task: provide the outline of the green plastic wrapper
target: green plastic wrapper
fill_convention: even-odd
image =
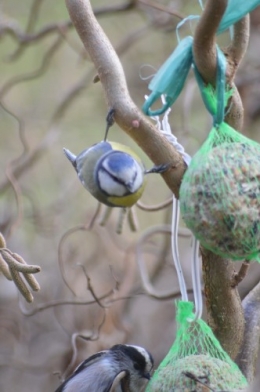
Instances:
[[[246,379],[237,366],[223,349],[210,328],[203,320],[189,321],[194,318],[193,309],[193,303],[180,300],[177,304],[177,323],[178,323],[176,339],[169,352],[157,369],[147,387],[145,392],[200,392],[205,391],[205,385],[216,391],[227,391],[231,392],[236,391],[244,391],[248,385]]]
[[[204,247],[219,255],[236,260],[260,260],[260,145],[237,132],[223,121],[219,126],[213,127],[203,145],[192,159],[188,169],[183,178],[180,190],[180,208],[182,216],[187,226]],[[207,86],[208,99],[212,100],[212,108],[215,104],[211,88]]]

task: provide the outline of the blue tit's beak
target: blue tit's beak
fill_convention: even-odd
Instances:
[[[133,193],[135,189],[135,185],[134,181],[131,181],[125,184],[127,189],[132,193]]]
[[[143,374],[143,378],[144,378],[148,380],[152,379],[151,378],[151,377],[150,373],[145,373]]]

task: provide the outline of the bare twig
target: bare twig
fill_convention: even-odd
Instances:
[[[246,276],[250,266],[250,262],[248,261],[244,261],[241,266],[240,270],[235,274],[233,278],[233,282],[231,282],[231,287],[234,287],[238,285],[245,277]]]
[[[159,300],[163,300],[175,298],[179,296],[180,294],[179,290],[173,290],[161,292],[158,292],[152,285],[146,269],[144,264],[142,247],[149,237],[159,233],[162,233],[170,235],[171,233],[171,226],[164,225],[160,225],[147,229],[144,234],[139,237],[136,247],[136,258],[140,273],[141,281],[142,279],[142,284],[147,294],[152,297]],[[188,291],[191,292],[191,290]]]
[[[172,15],[176,17],[181,20],[184,19],[184,16],[180,13],[177,11],[171,9],[171,8],[161,5],[160,4],[150,0],[138,0],[138,4],[139,3],[144,5],[155,9],[166,13],[170,15]]]
[[[96,304],[96,300],[84,301],[79,301],[73,300],[75,301],[69,300],[54,300],[36,306],[33,310],[28,311],[28,310],[24,308],[24,306],[20,304],[20,307],[21,311],[24,315],[29,317],[51,308],[53,308],[61,306],[84,306],[89,305]],[[99,301],[106,298],[110,296],[114,293],[114,289],[112,289],[103,295],[99,297]],[[126,298],[121,298],[124,299]],[[110,301],[113,302],[115,301]]]
[[[5,19],[1,20],[0,27],[0,38],[5,34],[7,34],[14,38],[20,44],[16,52],[15,52],[10,56],[10,60],[15,60],[22,53],[16,53],[21,50],[23,51],[25,47],[32,43],[36,43],[40,40],[45,38],[52,34],[58,34],[62,32],[72,28],[73,26],[72,21],[66,21],[45,25],[42,29],[35,33],[31,32],[34,27],[42,0],[36,0],[32,6],[26,30],[24,32],[21,27],[15,22],[10,19]],[[136,6],[136,0],[130,0],[123,3],[117,5],[107,6],[101,7],[94,10],[95,15],[100,17],[105,15],[112,14],[118,12],[124,12]]]
[[[139,228],[137,215],[136,213],[135,206],[134,206],[130,208],[129,207],[127,214],[128,222],[130,229],[134,232],[138,231],[138,226]]]
[[[58,248],[58,260],[62,278],[65,284],[68,288],[73,294],[74,295],[76,295],[74,291],[69,284],[66,278],[65,270],[63,265],[62,248],[64,244],[64,243],[70,235],[78,231],[87,231],[91,230],[98,216],[100,211],[101,205],[102,204],[98,203],[95,211],[89,223],[85,225],[79,225],[70,229],[64,233],[61,239],[60,240]]]
[[[26,34],[32,32],[37,22],[40,10],[43,0],[34,0],[30,9],[29,17],[27,23],[26,29],[25,30]],[[18,59],[19,56],[21,56],[24,50],[25,46],[23,45],[19,45],[17,49],[9,57],[10,60],[14,60]],[[24,43],[26,42],[25,40]]]
[[[243,373],[246,377],[250,384],[254,378],[257,359],[259,349],[260,335],[259,321],[260,319],[260,283],[258,283],[253,290],[252,289],[242,302],[244,311],[245,323],[245,331],[243,343],[240,351],[236,361]]]
[[[82,269],[86,278],[87,282],[87,290],[90,291],[90,292],[92,296],[95,300],[98,305],[102,308],[104,309],[110,306],[106,305],[103,305],[95,293],[93,286],[91,282],[91,280],[85,268],[82,264],[78,264]]]
[[[0,100],[2,100],[5,95],[15,86],[20,83],[26,82],[27,81],[32,80],[41,76],[46,72],[53,57],[57,52],[58,48],[60,47],[63,42],[63,37],[59,36],[58,36],[43,57],[43,59],[41,65],[35,70],[30,73],[25,74],[17,76],[14,77],[9,80],[1,87],[0,92]]]
[[[146,205],[139,200],[136,204],[139,209],[146,211],[150,211],[155,212],[153,211],[158,211],[167,207],[171,205],[172,203],[172,197],[171,197],[163,202],[159,203],[156,205],[154,205],[150,206]]]
[[[77,339],[79,338],[88,341],[94,341],[98,340],[100,333],[100,331],[104,324],[106,319],[106,313],[104,309],[103,314],[103,316],[100,323],[95,331],[89,331],[89,333],[83,332],[78,332],[73,334],[71,338],[72,352],[73,352],[71,360],[62,376],[62,381],[63,381],[69,376],[73,369],[74,368],[78,353],[77,344]]]

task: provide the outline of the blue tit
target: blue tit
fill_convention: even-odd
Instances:
[[[169,165],[164,165],[156,166],[147,172],[142,162],[138,156],[127,146],[114,142],[102,141],[83,151],[77,156],[73,154],[68,150],[64,148],[65,154],[74,167],[82,184],[97,200],[106,205],[112,207],[130,207],[134,205],[141,196],[145,187],[145,174],[152,173],[161,173],[167,169]]]
[[[151,376],[151,372],[153,367],[154,362],[150,353],[142,347],[131,345],[126,345],[118,344],[107,350],[101,351],[82,362],[68,379],[63,382],[55,392],[142,392]]]

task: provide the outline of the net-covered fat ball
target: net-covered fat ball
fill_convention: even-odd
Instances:
[[[255,143],[234,142],[221,144],[204,153],[199,151],[194,158],[183,179],[180,191],[180,205],[182,216],[186,224],[203,246],[220,255],[229,257],[235,260],[246,259],[259,259],[260,245],[260,147]]]
[[[146,392],[205,392],[205,384],[215,391],[228,391],[232,392],[245,391],[246,389],[247,383],[244,377],[238,368],[236,369],[226,362],[208,355],[191,355],[177,360],[173,363],[170,363],[163,368],[159,368],[156,372],[146,388]],[[188,371],[190,376],[186,376]],[[193,374],[194,379],[191,378]]]

